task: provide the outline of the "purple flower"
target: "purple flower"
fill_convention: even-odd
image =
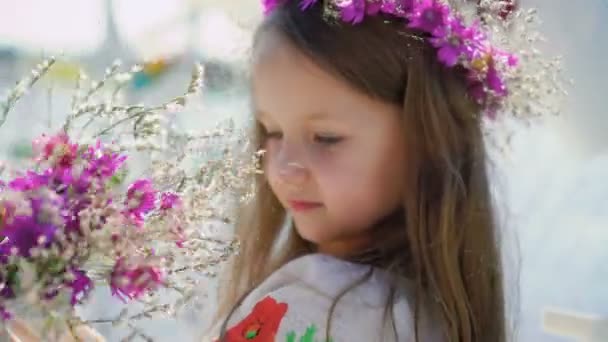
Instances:
[[[9,182],[8,186],[11,190],[22,191],[27,191],[37,189],[41,187],[49,184],[51,178],[50,172],[51,170],[47,170],[47,172],[41,174],[31,171],[29,171],[23,176],[16,178]]]
[[[447,32],[447,26],[451,20],[450,15],[450,8],[437,0],[422,0],[418,2],[415,2],[409,18],[410,21],[408,25],[411,28],[419,29],[425,32],[429,33],[438,38],[444,36]]]
[[[4,306],[0,305],[0,320],[3,321],[7,321],[11,319],[12,319],[12,317],[11,313],[6,310]]]
[[[487,93],[485,89],[484,84],[480,81],[472,77],[469,77],[468,84],[468,93],[474,101],[480,105],[484,103],[487,97]]]
[[[448,34],[439,38],[430,38],[430,42],[434,47],[438,49],[438,60],[448,67],[452,67],[456,65],[461,57],[468,57],[469,53],[470,47],[465,44],[471,33],[458,18],[450,22],[449,29],[450,29]]]
[[[399,17],[406,17],[408,13],[412,10],[415,0],[386,0],[381,2],[381,6],[380,11],[383,13],[393,15]]]
[[[166,192],[161,194],[160,207],[160,209],[164,210],[168,210],[173,208],[181,204],[181,200],[177,194],[169,192]]]
[[[26,257],[30,257],[30,249],[33,247],[40,246],[39,241],[43,242],[42,246],[48,246],[54,235],[57,227],[49,223],[38,223],[33,217],[21,216],[15,216],[11,223],[4,226],[3,229],[3,235],[8,238],[7,246],[16,247],[19,254]]]
[[[71,299],[70,301],[71,305],[75,305],[79,303],[82,299],[84,297],[89,293],[93,286],[93,284],[90,278],[83,271],[79,270],[71,270],[72,274],[75,278],[68,284],[72,289]]]
[[[8,244],[8,240],[4,236],[0,236],[0,265],[5,265],[8,263],[10,254],[10,247]],[[0,276],[0,284],[1,284],[3,280]],[[0,266],[3,267],[5,266]]]
[[[127,213],[138,222],[142,221],[145,214],[153,210],[155,207],[156,192],[151,181],[146,179],[140,179],[132,184],[127,191],[127,200],[126,198]]]
[[[96,145],[88,148],[83,157],[87,160],[88,164],[85,170],[86,174],[102,179],[106,179],[112,177],[123,164],[127,157],[103,147],[103,145],[98,141]]]
[[[282,4],[283,0],[262,0],[263,11],[264,15],[268,15],[269,14],[277,7]]]
[[[507,90],[503,81],[500,75],[493,62],[491,62],[488,67],[487,75],[486,76],[486,80],[488,88],[492,90],[495,94],[502,97],[507,95]]]
[[[514,54],[508,54],[508,66],[511,67],[516,67],[518,64],[519,66],[519,58]]]
[[[8,240],[1,245],[8,249],[17,248],[18,254],[25,257],[29,257],[31,248],[39,246],[43,247],[47,247],[52,243],[57,227],[57,223],[52,220],[51,211],[59,209],[57,208],[52,208],[49,201],[43,201],[39,199],[31,200],[32,216],[20,215],[16,215],[2,227],[2,233]]]
[[[463,54],[465,50],[461,40],[457,37],[454,36],[447,39],[442,39],[434,38],[430,40],[432,45],[438,49],[437,52],[438,60],[442,63],[448,67],[453,67],[458,63],[460,58]]]
[[[129,299],[137,298],[146,292],[154,289],[163,282],[164,275],[162,271],[156,267],[149,265],[134,265],[127,262],[123,259],[119,259],[115,265],[111,275],[110,284],[112,294],[116,296],[125,303]]]
[[[482,59],[486,57],[490,49],[488,39],[484,32],[480,27],[478,20],[469,27],[465,27],[461,19],[458,19],[454,25],[452,25],[452,31],[456,31],[463,41],[466,46],[465,52],[469,61],[473,61],[477,59]]]
[[[492,59],[495,61],[500,61],[501,63],[505,63],[507,67],[512,68],[516,67],[519,63],[519,58],[514,54],[503,51],[496,48],[492,48],[491,50],[493,54],[494,58]]]
[[[318,0],[300,0],[300,9],[302,10],[306,10],[308,9],[318,2]]]
[[[347,0],[338,4],[342,20],[349,23],[357,24],[363,21],[366,11],[366,4],[365,0]]]
[[[366,2],[366,15],[372,16],[377,14],[381,11],[382,5],[382,1],[380,0],[375,0],[371,1]]]

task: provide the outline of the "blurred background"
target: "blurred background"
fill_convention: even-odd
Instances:
[[[508,153],[494,156],[497,171],[494,177],[505,232],[508,278],[520,282],[510,288],[508,296],[517,325],[517,341],[559,342],[575,340],[548,334],[542,327],[543,311],[554,308],[608,319],[608,152],[608,111],[604,102],[608,94],[603,83],[608,77],[608,0],[520,0],[522,7],[538,7],[543,23],[542,30],[549,42],[540,48],[563,56],[565,75],[573,80],[561,116],[544,119],[541,123],[516,131]],[[174,117],[175,124],[186,129],[202,129],[214,126],[220,119],[231,117],[242,123],[248,116],[247,67],[251,34],[261,17],[261,10],[257,0],[0,0],[0,90],[10,88],[47,55],[58,56],[58,64],[16,107],[0,131],[0,160],[17,160],[29,156],[31,139],[48,130],[57,128],[66,115],[79,68],[83,69],[94,78],[102,76],[105,68],[118,58],[125,64],[144,63],[145,68],[132,79],[126,94],[129,102],[160,103],[184,92],[194,62],[201,61],[206,66],[205,90],[196,103]],[[158,340],[192,340],[209,319],[214,306],[214,284],[210,281],[207,302],[203,309],[176,321],[160,320],[145,322],[142,327]],[[85,315],[108,317],[120,311],[122,304],[110,297],[107,290],[99,289],[91,307],[84,308]],[[111,341],[119,341],[123,333],[120,328],[100,327],[100,331]]]

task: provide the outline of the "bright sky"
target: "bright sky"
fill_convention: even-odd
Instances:
[[[222,6],[224,11],[208,7],[215,1],[203,0],[122,0],[113,2],[113,10],[118,32],[123,44],[129,48],[131,53],[143,58],[164,57],[182,53],[190,46],[205,56],[227,59],[232,59],[242,51],[243,42],[248,41],[249,33],[238,25],[225,12],[235,12],[235,6]],[[102,44],[106,36],[106,21],[105,0],[52,0],[5,0],[0,3],[0,45],[6,45],[36,54],[42,51],[54,54],[64,52],[70,55],[84,55],[94,53]],[[251,14],[259,11],[254,0],[245,7],[246,13],[238,16],[244,20],[250,20]],[[208,9],[200,12],[199,23],[191,25],[190,15],[200,6],[207,6]],[[191,39],[195,42],[189,45]]]

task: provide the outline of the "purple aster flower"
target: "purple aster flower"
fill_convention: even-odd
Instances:
[[[156,267],[148,265],[134,265],[130,264],[123,259],[119,259],[115,265],[111,275],[110,284],[112,294],[116,296],[125,303],[129,299],[137,298],[146,292],[154,289],[163,282],[164,275],[162,271]]]
[[[302,10],[306,10],[308,9],[318,2],[318,0],[300,0],[300,9]]]
[[[366,0],[347,0],[338,4],[342,20],[349,23],[357,24],[363,21],[366,11]]]
[[[132,184],[127,191],[127,201],[126,199],[127,212],[130,216],[136,219],[136,222],[143,220],[143,216],[155,208],[156,191],[154,190],[152,182],[146,179],[140,179]]]
[[[164,210],[168,210],[173,208],[181,204],[181,200],[177,194],[169,192],[166,192],[161,194],[160,207],[160,209]]]
[[[409,22],[408,26],[429,33],[438,38],[443,37],[447,32],[447,26],[451,20],[450,15],[450,8],[446,5],[436,0],[422,0],[418,2],[415,2],[409,17],[410,22]]]
[[[71,299],[70,301],[71,305],[75,305],[79,303],[82,299],[84,297],[89,293],[93,286],[93,282],[83,271],[79,270],[71,270],[72,274],[75,278],[68,284],[72,289]]]

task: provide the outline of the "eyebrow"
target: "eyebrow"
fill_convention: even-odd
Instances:
[[[312,121],[321,120],[329,118],[331,116],[326,112],[314,112],[312,113],[304,115],[306,119]],[[253,112],[256,119],[262,119],[269,116],[267,113],[256,108]]]

